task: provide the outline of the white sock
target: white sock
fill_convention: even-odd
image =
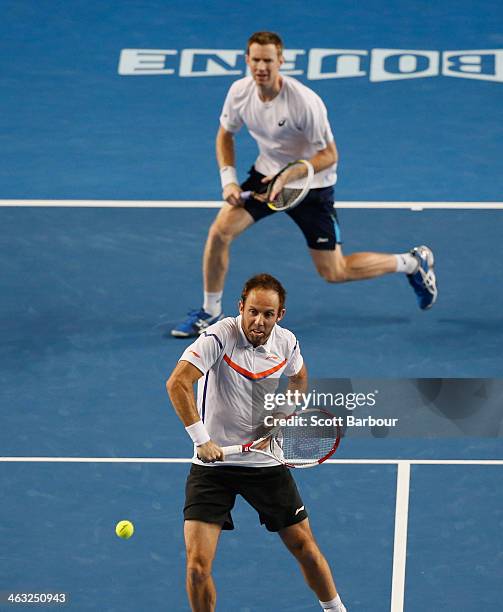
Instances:
[[[213,317],[220,315],[222,309],[221,304],[223,293],[222,291],[213,293],[209,292],[204,292],[204,298],[203,309]]]
[[[327,612],[347,612],[347,611],[338,594],[333,600],[326,602],[319,601],[320,604],[323,610]]]
[[[407,274],[411,274],[416,271],[418,266],[418,262],[416,258],[410,253],[405,253],[401,254],[396,254],[395,256],[397,263],[397,267],[396,272],[402,272]]]

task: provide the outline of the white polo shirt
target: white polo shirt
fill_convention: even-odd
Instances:
[[[297,159],[309,159],[334,140],[324,103],[316,93],[295,79],[282,74],[282,86],[280,92],[273,100],[265,102],[260,99],[255,81],[250,75],[234,82],[229,89],[220,117],[220,123],[227,132],[236,133],[244,124],[259,147],[259,155],[254,164],[257,171],[265,175],[274,175],[287,164]],[[334,185],[337,179],[337,163],[316,174],[311,187],[318,188]]]
[[[274,393],[282,374],[288,377],[296,375],[302,367],[303,360],[295,334],[276,324],[265,345],[254,348],[247,339],[241,327],[241,316],[225,318],[211,326],[192,344],[185,350],[180,359],[191,363],[205,375],[198,380],[197,403],[198,411],[213,441],[220,446],[243,444],[253,439],[254,419],[263,412],[252,410],[252,401],[260,400],[262,392]],[[224,464],[220,462],[212,464],[204,463],[199,460],[194,449],[193,463],[206,466],[229,465],[245,465],[249,467],[261,467],[278,465],[276,461],[264,455],[249,453],[229,457]]]

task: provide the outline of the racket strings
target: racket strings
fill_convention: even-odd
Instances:
[[[271,442],[271,452],[282,459],[286,462],[295,465],[314,463],[327,456],[332,450],[339,434],[338,428],[334,425],[327,426],[323,425],[314,425],[312,426],[292,426],[284,427],[275,437]]]
[[[284,187],[274,202],[276,208],[279,209],[287,208],[299,197],[302,192],[302,189],[299,189]]]
[[[305,194],[305,191],[308,185],[311,181],[312,177],[308,172],[306,176],[295,181],[295,186],[291,186],[287,183],[276,197],[272,204],[275,210],[282,210],[290,208],[296,205]],[[291,172],[291,170],[300,167],[305,168],[305,162],[295,162],[290,164],[279,173],[269,185],[268,194],[270,194],[276,181],[286,172]]]

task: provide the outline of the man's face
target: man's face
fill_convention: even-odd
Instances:
[[[274,44],[261,45],[257,43],[252,43],[246,56],[246,62],[250,69],[251,74],[257,85],[264,87],[272,87],[276,82],[279,76],[279,71],[281,66],[284,61],[277,48]]]
[[[279,296],[275,291],[268,289],[253,289],[248,295],[245,302],[240,301],[239,306],[239,310],[242,317],[242,328],[245,335],[252,345],[256,347],[266,343],[272,331],[275,324],[282,319],[285,313],[285,309],[280,309],[279,304]]]

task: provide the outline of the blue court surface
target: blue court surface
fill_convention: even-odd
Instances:
[[[441,297],[431,312],[420,312],[405,278],[397,275],[360,283],[329,285],[317,277],[298,229],[281,214],[258,224],[234,242],[224,301],[225,313],[233,316],[244,280],[262,270],[276,275],[288,289],[286,325],[297,334],[311,377],[352,379],[499,378],[503,369],[502,261],[503,121],[503,10],[499,2],[348,2],[212,2],[62,2],[5,0],[0,25],[1,70],[0,259],[1,263],[0,338],[0,594],[69,592],[66,609],[131,612],[189,611],[184,589],[183,496],[191,445],[169,402],[163,385],[188,342],[169,338],[170,327],[201,301],[201,254],[220,193],[213,145],[221,106],[230,83],[244,74],[243,46],[252,31],[270,28],[283,34],[287,50],[285,69],[324,98],[341,156],[336,193],[345,251],[403,252],[423,242],[434,249]],[[295,474],[316,536],[331,565],[348,612],[501,611],[503,499],[503,432],[499,420],[488,437],[345,438],[334,462]],[[222,535],[214,570],[220,611],[242,612],[320,609],[277,536],[260,527],[255,512],[239,500],[234,515],[237,530]],[[238,170],[243,178],[255,155],[254,142],[244,133],[237,136]],[[118,540],[114,531],[117,520],[132,519],[137,530],[131,541]],[[23,609],[55,609],[44,605],[17,606]],[[0,610],[17,608],[3,601]]]

